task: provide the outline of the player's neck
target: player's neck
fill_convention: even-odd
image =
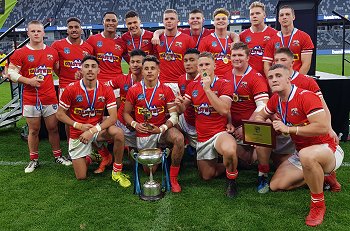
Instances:
[[[80,44],[81,42],[81,38],[80,37],[76,39],[75,39],[68,37],[68,41],[69,39],[70,43],[75,44]]]
[[[139,29],[137,33],[135,35],[131,34],[132,37],[140,37],[142,34],[143,30],[141,29]]]
[[[263,23],[256,25],[252,25],[251,27],[252,31],[256,33],[261,32],[265,29],[266,26],[265,23]]]
[[[292,88],[291,84],[289,84],[288,87],[287,87],[281,91],[279,92],[278,93],[279,96],[283,102],[287,102],[289,96],[291,92]]]
[[[195,77],[198,75],[198,71],[191,73],[187,73],[187,78],[188,80],[192,80],[196,78]]]
[[[38,42],[40,43],[35,42],[31,42],[30,41],[29,46],[35,50],[40,50],[44,49],[44,45],[45,46],[43,42]]]
[[[203,27],[199,28],[192,29],[192,27],[190,30],[192,35],[197,36],[199,36],[203,29]]]
[[[104,37],[107,38],[113,38],[114,40],[116,33],[117,32],[112,32],[104,31],[102,32]]]
[[[87,90],[92,90],[96,88],[96,84],[97,80],[98,79],[88,80],[84,78],[83,81],[85,86]]]
[[[159,78],[156,79],[151,81],[147,80],[144,81],[146,87],[149,88],[153,88],[157,85],[158,79]]]
[[[177,31],[177,27],[174,28],[169,30],[170,29],[165,29],[165,35],[168,36],[176,36],[178,29]]]
[[[281,32],[282,32],[284,36],[288,36],[291,35],[292,31],[293,31],[294,27],[295,26],[291,25],[287,27],[281,27]]]
[[[219,29],[215,28],[215,33],[218,37],[219,38],[226,38],[227,34],[227,29],[221,28]]]
[[[244,75],[244,74],[247,69],[249,64],[247,63],[242,66],[243,67],[238,68],[234,68],[234,71],[235,75],[241,76]]]
[[[132,79],[134,83],[139,82],[142,80],[142,73],[141,72],[138,74],[137,75],[132,73],[131,76]]]

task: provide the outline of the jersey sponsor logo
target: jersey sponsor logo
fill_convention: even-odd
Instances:
[[[218,61],[221,60],[226,64],[228,64],[231,59],[231,58],[230,54],[224,54],[221,52],[219,53],[213,53],[214,59]],[[224,61],[225,59],[225,63]]]
[[[299,60],[299,54],[295,54],[293,55],[294,59],[293,57],[294,61]]]
[[[182,54],[176,53],[171,53],[161,52],[163,53],[159,53],[160,60],[161,59],[168,61],[182,60],[183,56]]]
[[[27,58],[29,62],[34,62],[35,59],[33,55],[28,55],[28,57]]]
[[[80,59],[76,59],[72,61],[70,60],[64,60],[63,64],[65,68],[66,67],[69,67],[73,69],[76,69],[74,68],[80,69],[81,67],[81,61]]]
[[[82,102],[83,100],[83,99],[82,95],[77,95],[76,98],[76,102]]]
[[[194,106],[195,108],[195,113],[196,111],[198,115],[202,114],[208,116],[210,115],[213,110],[213,108],[208,105],[210,104],[206,103],[202,103],[198,106]]]
[[[74,108],[73,112],[74,114],[78,114],[82,117],[89,117],[102,116],[104,111],[104,108],[100,109],[96,109],[92,110],[89,108],[85,109],[81,108]]]
[[[291,108],[291,116],[297,116],[300,114],[298,112],[298,108]]]
[[[103,43],[102,41],[97,41],[96,45],[98,46],[96,47],[102,47]]]
[[[292,42],[293,46],[300,46],[300,41],[298,40],[293,40]]]
[[[194,90],[192,93],[192,97],[194,97],[194,98],[198,96],[198,90]]]
[[[41,65],[36,68],[32,68],[28,70],[29,74],[30,75],[34,75],[34,77],[36,77],[40,79],[44,79],[47,76],[52,74],[52,68],[48,67],[45,66],[47,65]]]
[[[114,62],[118,62],[120,61],[120,57],[113,55],[113,53],[111,52],[107,52],[105,53],[98,53],[97,55],[97,59],[102,60],[104,62],[108,62],[112,63]]]
[[[249,35],[248,38],[247,36],[245,40],[246,42],[247,43],[251,42],[251,37]]]
[[[64,53],[66,54],[70,54],[70,49],[67,47],[64,48]]]
[[[105,102],[105,97],[103,96],[99,96],[97,100],[97,102]]]
[[[264,36],[263,42],[264,41],[268,41],[272,38],[269,36]]]
[[[144,100],[145,98],[143,93],[142,93],[137,96],[137,100]]]
[[[164,111],[164,106],[156,107],[158,106],[152,105],[149,109],[152,114],[152,117],[157,117],[159,114],[164,113],[165,109]],[[144,108],[142,107],[137,107],[137,110],[136,110],[139,115],[143,115],[144,113]]]
[[[182,47],[182,42],[177,42],[176,41],[175,46],[180,47]]]
[[[213,47],[216,47],[217,46],[217,42],[215,41],[213,41],[212,44]]]
[[[259,44],[258,46],[254,46],[251,50],[250,48],[250,55],[254,56],[255,55],[259,56],[263,56],[264,50]]]

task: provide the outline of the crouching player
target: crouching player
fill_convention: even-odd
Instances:
[[[96,79],[99,72],[99,63],[96,57],[92,56],[85,56],[82,60],[82,67],[81,71],[83,76],[81,80],[69,85],[63,93],[59,103],[59,108],[57,114],[57,118],[64,123],[70,126],[69,149],[69,153],[72,159],[75,174],[77,179],[81,180],[86,178],[87,174],[87,168],[91,161],[89,155],[92,150],[92,142],[96,142],[108,140],[113,140],[114,144],[113,149],[114,155],[119,159],[120,168],[115,177],[122,187],[128,187],[132,184],[122,172],[122,160],[124,144],[124,138],[122,130],[114,125],[117,119],[117,107],[112,88],[106,86],[102,84]],[[102,122],[104,109],[106,107],[110,116]]]
[[[267,76],[270,88],[275,93],[268,102],[264,110],[260,111],[256,117],[256,121],[265,121],[276,112],[282,120],[277,120],[273,121],[273,127],[276,131],[286,135],[290,135],[296,146],[296,151],[288,160],[283,162],[278,168],[270,183],[271,190],[274,191],[281,189],[292,189],[303,185],[305,181],[311,192],[311,200],[310,211],[306,219],[307,226],[316,226],[322,223],[326,209],[323,190],[324,174],[329,173],[339,168],[343,159],[344,153],[329,134],[329,124],[320,98],[314,93],[297,87],[291,84],[289,69],[281,64],[276,64],[270,68]]]

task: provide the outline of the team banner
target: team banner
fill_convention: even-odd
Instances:
[[[260,122],[245,120],[243,120],[243,143],[253,145],[268,147],[273,148],[277,145],[276,144],[275,132],[273,128],[271,123],[264,122]]]
[[[3,7],[2,12],[0,15],[0,29],[3,26],[10,13],[11,13],[17,2],[17,0],[4,0],[0,2]]]

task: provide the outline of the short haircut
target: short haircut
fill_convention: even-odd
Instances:
[[[131,56],[129,57],[137,56],[141,56],[146,57],[147,54],[142,50],[140,49],[135,49],[131,51],[129,55]]]
[[[81,22],[79,18],[75,17],[71,17],[66,20],[66,24],[67,24],[73,21],[78,23],[81,24]]]
[[[294,55],[292,51],[287,47],[281,47],[283,48],[279,48],[275,51],[275,55],[278,54],[286,54],[289,58],[294,59]]]
[[[95,56],[89,55],[85,55],[87,56],[84,56],[81,62],[82,65],[85,61],[89,60],[93,60],[96,61],[96,62],[99,66],[99,61],[98,60]]]
[[[178,15],[177,11],[174,9],[166,9],[163,14],[172,13],[176,14],[177,15]]]
[[[228,10],[224,8],[218,8],[214,11],[213,16],[214,19],[216,15],[221,14],[225,14],[228,18],[230,15],[230,14]]]
[[[29,22],[27,26],[27,28],[31,25],[39,25],[43,26],[43,25],[40,21],[36,20],[33,20]]]
[[[295,15],[294,7],[293,9],[292,7],[288,5],[284,5],[279,8],[279,12],[280,12],[281,9],[291,9],[293,15]],[[278,16],[279,14],[278,12]]]
[[[199,55],[201,53],[195,48],[191,48],[187,49],[185,53],[184,54],[184,55],[191,54],[195,54]]]
[[[265,4],[261,2],[257,1],[256,1],[252,3],[251,4],[249,8],[251,10],[253,8],[258,7],[262,8],[262,9],[265,13]]]
[[[233,43],[231,46],[231,51],[233,50],[237,50],[241,49],[245,51],[246,55],[249,56],[249,49],[247,45],[245,43],[241,42],[235,42],[237,43]]]
[[[144,65],[145,62],[155,62],[157,65],[158,67],[160,63],[156,56],[152,55],[147,55],[144,59],[142,63]]]
[[[215,61],[213,56],[211,52],[204,51],[206,52],[203,52],[199,54],[199,58],[205,57],[213,60],[214,61]]]
[[[204,12],[202,10],[198,9],[195,9],[191,10],[189,14],[194,14],[199,13],[203,15],[204,17]]]
[[[103,20],[107,14],[111,14],[115,15],[118,20],[118,15],[114,12],[112,11],[108,11],[104,13],[103,16]]]
[[[275,64],[273,65],[269,68],[269,71],[275,70],[281,68],[288,71],[290,70],[284,65],[280,64]]]
[[[125,15],[125,19],[135,17],[139,17],[139,14],[135,11],[132,10],[128,11]]]

